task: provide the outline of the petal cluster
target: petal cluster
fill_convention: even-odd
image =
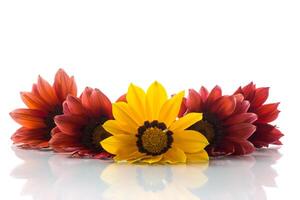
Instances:
[[[239,87],[233,94],[227,95],[222,94],[222,87],[216,86],[210,91],[202,86],[199,91],[189,88],[187,97],[183,91],[168,96],[166,89],[157,81],[153,82],[146,91],[134,84],[130,84],[127,92],[118,98],[116,102],[112,102],[100,89],[87,87],[77,97],[77,88],[74,78],[69,76],[64,70],[59,69],[56,74],[52,85],[40,76],[30,92],[21,92],[21,98],[27,107],[16,109],[9,114],[21,126],[11,137],[13,143],[22,148],[39,149],[47,148],[59,153],[68,154],[72,157],[103,159],[112,159],[117,162],[142,163],[179,163],[202,162],[208,161],[209,157],[250,154],[257,148],[267,147],[271,145],[282,145],[280,139],[284,134],[272,123],[279,116],[278,103],[266,103],[270,89],[266,87],[257,88],[255,84],[251,83],[243,87]]]
[[[79,157],[108,158],[112,156],[104,150],[100,144],[102,140],[110,136],[111,134],[104,130],[102,126],[104,122],[112,118],[111,102],[100,90],[87,87],[80,96],[79,98],[69,95],[63,105],[63,114],[55,117],[54,120],[57,126],[53,132],[50,144],[54,151],[64,153],[71,152],[72,156]]]
[[[33,84],[31,92],[21,92],[21,97],[27,108],[20,108],[13,111],[10,114],[13,119],[22,126],[22,127],[13,134],[11,138],[15,144],[20,145],[25,148],[31,148],[36,149],[45,148],[49,147],[49,141],[51,138],[51,132],[56,126],[54,121],[54,117],[63,113],[62,104],[69,94],[75,96],[77,95],[77,87],[75,82],[74,77],[70,77],[66,74],[64,70],[61,69],[56,73],[54,82],[52,86],[45,80],[40,76],[39,76],[36,84]]]
[[[222,95],[222,91],[220,87],[216,86],[209,92],[205,87],[201,87],[200,91],[198,92],[192,89],[189,90],[189,94],[185,102],[186,111],[184,115],[193,112],[203,113],[203,120],[200,121],[192,125],[189,129],[198,131],[205,135],[208,139],[210,144],[206,149],[210,156],[231,155],[241,155],[250,153],[255,150],[253,145],[248,139],[253,133],[256,128],[252,123],[257,120],[256,114],[247,112],[250,105],[250,103],[244,99],[243,95]]]
[[[252,112],[256,114],[258,118],[255,122],[256,130],[249,139],[254,145],[255,147],[259,148],[263,147],[267,147],[271,144],[276,145],[281,145],[280,139],[283,135],[279,129],[275,125],[269,124],[277,118],[280,112],[278,109],[279,103],[266,103],[269,95],[269,88],[267,87],[256,88],[256,85],[251,82],[247,85],[243,87],[239,87],[235,94],[242,94],[246,100],[250,102],[249,112]]]
[[[113,115],[115,119],[108,121],[102,126],[113,135],[101,142],[102,146],[109,152],[115,155],[114,160],[121,161],[154,163],[158,162],[175,163],[195,162],[201,160],[208,160],[208,156],[204,148],[208,145],[208,141],[201,133],[191,130],[186,130],[189,126],[202,119],[202,114],[198,113],[191,113],[181,118],[177,119],[184,93],[183,91],[169,98],[163,86],[157,82],[154,82],[145,93],[141,88],[131,84],[126,95],[126,102],[118,102],[113,104]],[[158,141],[162,141],[167,138],[165,143]],[[148,132],[153,135],[148,137]]]

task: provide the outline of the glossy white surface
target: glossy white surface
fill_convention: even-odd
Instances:
[[[277,182],[285,180],[286,176],[291,175],[291,171],[282,168],[284,160],[279,150],[275,149],[261,150],[249,156],[212,159],[209,164],[171,165],[139,165],[117,164],[108,161],[77,159],[70,159],[63,155],[58,155],[48,151],[35,151],[12,148],[12,151],[18,159],[19,163],[11,169],[9,182],[17,183],[14,189],[15,196],[19,195],[20,199],[32,199],[36,200],[55,199],[108,199],[112,200],[125,199],[199,199],[215,200],[222,199],[242,200],[255,199],[260,200],[269,199],[279,199],[285,196],[283,192],[288,192],[293,186]]]

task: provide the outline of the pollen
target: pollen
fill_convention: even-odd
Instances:
[[[165,124],[163,123],[159,123],[159,122],[155,120],[151,122],[146,121],[143,126],[140,127],[136,136],[138,137],[137,144],[138,148],[141,153],[145,153],[148,155],[156,156],[154,155],[160,155],[164,153],[170,148],[173,141],[172,134],[173,134],[171,131],[167,130]]]
[[[160,152],[165,148],[167,147],[168,142],[168,138],[166,132],[156,127],[152,128],[148,128],[144,133],[141,138],[143,147],[149,152],[153,154],[156,154]]]

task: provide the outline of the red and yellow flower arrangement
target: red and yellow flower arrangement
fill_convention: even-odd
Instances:
[[[146,91],[131,83],[127,92],[114,103],[100,90],[86,87],[78,98],[77,89],[74,78],[67,75],[64,70],[58,69],[52,86],[40,76],[37,83],[33,85],[31,92],[21,92],[21,97],[27,108],[16,109],[10,113],[11,117],[22,126],[11,137],[13,143],[22,148],[35,149],[51,149],[58,153],[66,153],[73,157],[101,159],[112,159],[117,162],[142,163],[179,163],[206,162],[211,157],[250,154],[258,148],[267,147],[271,145],[281,145],[280,139],[283,135],[279,129],[271,123],[278,117],[279,112],[278,107],[279,103],[265,103],[268,97],[269,88],[264,87],[258,88],[252,82],[244,87],[240,87],[231,95],[223,95],[220,87],[216,86],[210,91],[203,87],[198,91],[190,88],[186,98],[183,91],[169,96],[162,85],[156,81],[152,83]]]

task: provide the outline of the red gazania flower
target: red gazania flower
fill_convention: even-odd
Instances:
[[[190,129],[198,131],[205,135],[210,144],[205,148],[210,156],[231,155],[229,154],[237,155],[241,155],[250,153],[254,151],[254,146],[247,140],[255,130],[255,126],[252,124],[257,118],[256,114],[247,112],[250,105],[249,101],[245,101],[242,95],[222,96],[222,92],[220,86],[215,86],[210,93],[209,93],[205,87],[201,87],[199,93],[192,89],[189,90],[189,94],[185,102],[186,112],[184,113],[197,112],[203,113],[203,120],[196,123],[189,128]]]
[[[51,147],[57,152],[66,153],[72,153],[73,157],[107,158],[112,156],[104,150],[100,144],[102,140],[112,135],[103,129],[102,124],[106,121],[113,118],[112,115],[112,106],[111,102],[100,90],[87,87],[79,98],[69,95],[63,105],[63,110],[64,114],[55,117],[55,122],[57,126],[54,131],[50,143]]]
[[[278,117],[279,113],[278,107],[279,103],[275,103],[265,104],[269,94],[269,88],[267,87],[256,88],[256,85],[252,82],[244,87],[239,87],[235,94],[242,94],[246,100],[250,101],[250,105],[249,112],[257,114],[258,119],[254,123],[256,130],[253,134],[249,139],[255,147],[259,148],[263,147],[267,147],[271,144],[278,145],[282,144],[279,139],[284,135],[277,129],[275,125],[268,124],[273,121]]]
[[[30,92],[21,92],[21,98],[28,108],[23,108],[14,110],[10,114],[13,119],[22,126],[22,127],[13,134],[11,138],[13,142],[21,147],[26,148],[32,148],[36,149],[45,148],[49,147],[48,141],[50,140],[51,136],[51,132],[54,128],[56,126],[53,118],[57,115],[62,114],[62,102],[66,99],[67,95],[71,94],[75,96],[77,95],[77,89],[74,77],[70,77],[66,74],[64,70],[59,69],[55,76],[55,80],[53,86],[52,86],[45,80],[39,75],[37,84],[33,84],[32,91]]]

